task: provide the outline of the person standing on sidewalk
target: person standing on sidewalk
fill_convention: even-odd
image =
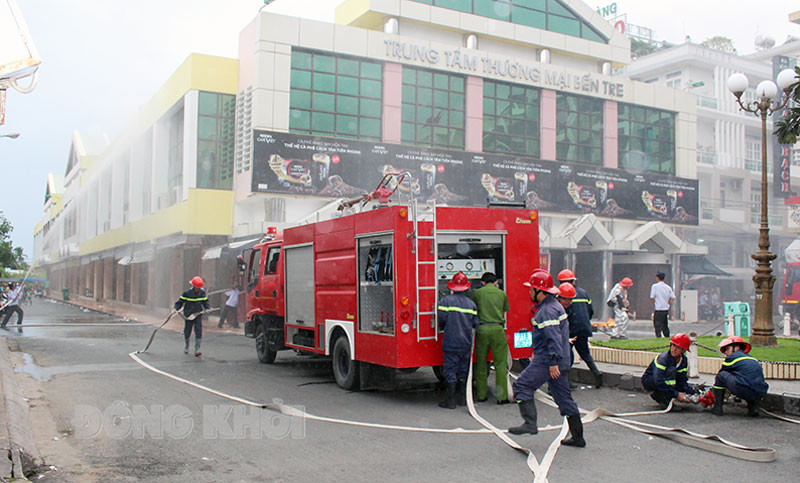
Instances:
[[[240,292],[237,287],[234,287],[224,293],[228,297],[223,307],[219,317],[218,328],[222,328],[226,319],[230,316],[232,316],[233,328],[239,328],[238,317],[238,303]]]
[[[513,385],[514,394],[524,421],[522,425],[509,428],[510,434],[538,434],[537,412],[534,396],[537,389],[547,382],[551,393],[562,415],[567,417],[571,438],[563,440],[561,444],[567,446],[586,447],[586,442],[583,437],[583,428],[579,410],[571,395],[568,373],[570,368],[569,346],[569,330],[567,316],[561,304],[555,298],[561,291],[554,286],[551,274],[544,270],[538,269],[531,274],[529,280],[523,284],[530,288],[530,297],[539,304],[532,321],[533,331],[533,359]]]
[[[660,338],[663,332],[663,337],[670,337],[670,332],[668,324],[668,318],[670,305],[675,299],[674,289],[664,282],[665,276],[664,272],[658,271],[656,274],[657,282],[651,285],[650,297],[654,304],[653,322],[656,338]]]
[[[24,313],[19,305],[22,295],[22,287],[18,287],[13,283],[9,283],[9,290],[6,295],[7,301],[6,312],[1,324],[0,327],[5,328],[13,313],[17,313],[18,318],[17,321],[17,325],[21,325]]]
[[[454,275],[451,281],[447,283],[447,287],[453,292],[440,300],[437,309],[438,330],[444,332],[442,339],[444,380],[446,389],[446,399],[439,403],[439,407],[451,409],[456,408],[456,392],[459,392],[459,404],[466,405],[466,394],[473,341],[473,330],[477,328],[479,323],[477,308],[474,302],[464,293],[471,288],[471,284],[464,273],[460,271]]]
[[[627,295],[627,288],[633,286],[633,282],[629,277],[624,277],[620,282],[614,285],[606,300],[607,305],[613,308],[615,324],[611,332],[611,339],[627,339],[625,334],[627,330],[629,319],[628,317],[629,303]]]
[[[476,398],[477,402],[487,401],[488,386],[487,382],[488,374],[488,355],[490,348],[496,373],[495,386],[497,404],[508,404],[507,369],[508,345],[504,328],[505,324],[504,313],[510,310],[508,298],[504,291],[499,289],[497,276],[491,272],[485,272],[481,278],[482,287],[474,291],[471,298],[476,303],[478,316],[480,322],[476,332],[476,362],[475,366],[476,390]]]
[[[204,282],[200,276],[195,276],[190,281],[192,288],[183,293],[174,305],[174,309],[177,311],[183,308],[183,316],[185,320],[184,333],[185,342],[184,353],[188,355],[189,349],[189,342],[192,331],[194,328],[195,340],[195,356],[199,358],[202,354],[200,350],[202,335],[202,315],[198,315],[191,320],[190,315],[201,313],[205,310],[210,310],[210,306],[208,302],[208,298],[204,289],[203,290]]]
[[[595,379],[595,387],[600,388],[603,384],[603,374],[598,368],[591,354],[588,343],[589,339],[592,335],[591,319],[594,314],[591,300],[586,291],[576,285],[577,278],[571,270],[566,269],[559,272],[557,279],[562,285],[566,283],[573,287],[574,293],[570,306],[564,308],[568,316],[570,342],[581,358],[587,365]],[[574,363],[574,355],[571,351],[571,363]]]

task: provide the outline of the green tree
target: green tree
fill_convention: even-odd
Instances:
[[[634,59],[645,56],[654,52],[658,50],[658,46],[654,43],[644,41],[633,38],[631,38],[631,55],[632,59]]]
[[[778,137],[780,143],[785,144],[795,144],[800,133],[800,81],[797,81],[789,87],[788,95],[791,100],[788,108],[785,109],[783,118],[776,123],[776,128],[774,132]],[[796,74],[795,80],[800,74],[800,65],[794,69]]]
[[[27,268],[24,258],[22,248],[18,247],[14,247],[10,239],[10,235],[13,230],[12,225],[0,211],[0,271],[7,269],[23,269]]]
[[[733,44],[732,40],[726,37],[717,35],[717,36],[710,37],[703,41],[700,45],[707,48],[721,51],[723,52],[735,54],[737,51]]]

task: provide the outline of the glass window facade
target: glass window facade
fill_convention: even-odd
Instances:
[[[607,43],[607,39],[576,13],[558,0],[413,0],[417,2],[504,21],[573,36],[597,42]]]
[[[602,165],[603,161],[603,141],[604,137],[603,118],[603,100],[594,98],[558,93],[557,98],[556,148],[558,161],[575,162]]]
[[[289,128],[291,132],[367,140],[381,140],[382,92],[382,64],[327,53],[293,50],[291,65],[290,115]]]
[[[465,80],[463,76],[404,66],[402,77],[402,118],[401,139],[403,143],[453,149],[464,149],[465,143]]]
[[[233,180],[233,171],[235,124],[235,111],[236,103],[234,95],[212,93],[208,92],[199,92],[198,107],[197,188],[232,190]]]
[[[676,145],[675,138],[675,117],[674,113],[642,106],[619,104],[618,109],[618,134],[619,166],[624,169],[632,171],[646,171],[658,173],[675,174]]]
[[[508,153],[536,157],[540,157],[540,89],[484,80],[483,107],[483,148],[484,152]]]

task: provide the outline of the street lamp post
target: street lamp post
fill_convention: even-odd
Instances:
[[[755,289],[755,318],[750,343],[759,346],[776,346],[777,342],[774,331],[772,308],[773,300],[773,286],[776,279],[772,274],[771,262],[778,256],[769,251],[770,246],[769,235],[768,212],[767,157],[767,118],[769,114],[784,107],[789,99],[787,95],[773,106],[772,101],[776,95],[778,87],[771,81],[767,80],[760,82],[756,88],[757,100],[743,103],[741,97],[750,84],[745,74],[737,73],[730,76],[727,82],[728,89],[734,94],[741,109],[761,117],[762,124],[761,209],[760,235],[758,244],[759,250],[751,256],[757,263],[756,272],[753,278]],[[781,89],[785,91],[795,80],[794,70],[787,69],[779,73],[776,80]]]

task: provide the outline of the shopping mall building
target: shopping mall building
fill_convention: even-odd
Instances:
[[[683,91],[612,76],[613,70],[630,62],[630,41],[584,2],[573,0],[346,0],[337,7],[335,24],[262,12],[241,32],[238,60],[192,55],[143,111],[137,122],[125,134],[97,152],[87,152],[76,135],[65,180],[52,183],[59,205],[51,204],[36,234],[36,262],[46,265],[55,289],[65,286],[98,299],[164,308],[193,274],[202,273],[213,287],[226,287],[235,268],[229,256],[261,235],[267,226],[288,227],[326,212],[333,200],[356,196],[374,188],[385,172],[405,170],[413,176],[403,195],[447,205],[479,206],[506,204],[540,209],[542,261],[554,272],[570,266],[596,301],[622,276],[634,278],[633,309],[650,314],[649,287],[658,268],[679,278],[681,255],[703,254],[706,248],[683,242],[682,229],[698,225],[696,96]]]

